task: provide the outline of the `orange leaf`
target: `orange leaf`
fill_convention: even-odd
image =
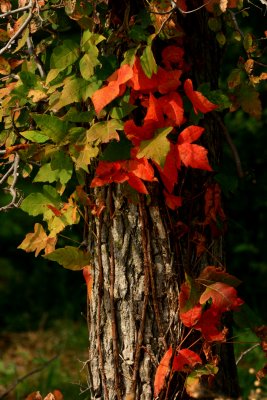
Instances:
[[[89,301],[91,301],[92,293],[93,282],[93,278],[91,274],[91,267],[90,265],[83,267],[83,275],[86,282],[87,289],[87,293]]]
[[[180,158],[184,165],[187,167],[189,166],[193,168],[197,168],[209,171],[213,171],[209,164],[209,162],[207,156],[207,151],[204,147],[194,144],[186,143],[182,143],[184,144],[178,145]]]
[[[169,348],[162,358],[157,368],[155,376],[154,385],[154,397],[157,397],[164,387],[165,383],[165,380],[170,371],[170,359],[171,361],[173,351],[172,348]]]
[[[204,132],[204,128],[198,126],[192,125],[183,130],[180,134],[178,138],[178,144],[187,143],[192,143],[192,142],[197,140],[202,134]]]
[[[184,113],[183,102],[181,97],[178,93],[174,92],[172,92],[168,94],[163,96],[158,99],[158,103],[162,108],[163,113],[167,116],[168,120],[167,119],[166,125],[179,126],[183,123],[185,122],[184,117]]]
[[[162,52],[162,61],[166,68],[168,69],[172,69],[173,64],[181,68],[182,68],[183,64],[184,49],[181,47],[170,45],[165,48]]]
[[[117,97],[122,95],[126,88],[125,83],[129,81],[133,75],[132,67],[127,64],[125,64],[112,74],[108,79],[108,85],[98,90],[93,94],[92,99],[95,109],[95,110],[98,115],[103,108]]]
[[[193,106],[195,112],[197,115],[198,111],[199,111],[203,113],[206,113],[213,110],[217,108],[218,106],[212,103],[201,93],[193,90],[193,85],[191,79],[187,79],[184,84],[184,88],[186,96],[189,98]]]
[[[222,312],[229,310],[233,310],[236,309],[244,303],[241,299],[237,297],[237,292],[235,288],[219,281],[208,286],[201,296],[199,300],[200,304],[204,304],[210,299],[212,299],[212,306]]]

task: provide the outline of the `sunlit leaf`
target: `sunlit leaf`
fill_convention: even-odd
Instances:
[[[80,249],[76,247],[69,246],[65,246],[67,247],[57,249],[54,251],[44,256],[43,257],[48,260],[53,261],[55,261],[65,268],[69,269],[74,271],[81,270],[87,265],[88,265],[89,259],[90,258],[89,254]]]

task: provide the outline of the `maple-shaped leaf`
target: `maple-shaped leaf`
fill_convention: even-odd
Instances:
[[[172,369],[174,371],[182,371],[186,372],[191,369],[195,367],[198,364],[202,364],[202,361],[199,355],[193,351],[189,349],[182,349],[180,350],[179,350],[177,355],[175,355],[173,360]]]
[[[191,144],[191,142],[197,140],[202,134],[205,129],[198,126],[193,125],[186,128],[182,131],[178,137],[178,145],[177,143],[180,159],[187,168],[189,166],[193,168],[197,168],[205,170],[210,171],[212,170],[209,164],[207,155],[207,151],[204,147],[195,144]]]
[[[241,282],[239,279],[232,275],[226,272],[224,268],[212,266],[206,266],[201,272],[198,278],[197,279],[200,283],[204,283],[205,285],[209,285],[216,282],[221,282],[234,287],[238,286]]]
[[[233,287],[221,282],[217,282],[208,286],[205,291],[201,295],[199,300],[200,304],[204,304],[210,299],[212,299],[213,308],[215,308],[221,312],[229,310],[235,310],[245,302],[239,298],[238,298],[236,289]]]
[[[92,181],[90,186],[92,187],[96,187],[101,186],[115,182],[120,183],[124,182],[129,179],[126,172],[122,170],[121,163],[119,162],[112,162],[100,161],[97,167],[95,172],[95,176]]]
[[[45,250],[45,254],[49,254],[51,252],[55,250],[55,246],[57,241],[57,237],[49,237],[44,230],[41,224],[37,223],[34,226],[34,232],[32,233],[28,233],[25,238],[22,242],[18,247],[19,249],[23,249],[27,252],[35,252],[35,257],[37,257],[42,250]]]
[[[96,113],[99,114],[102,109],[108,104],[120,95],[122,95],[126,88],[125,83],[131,79],[133,75],[133,70],[131,66],[127,64],[124,64],[107,79],[108,85],[96,91],[92,96],[92,101],[94,105]]]
[[[197,115],[198,111],[205,113],[209,112],[217,108],[218,106],[209,101],[203,94],[198,91],[194,91],[193,86],[191,79],[187,79],[184,83],[184,90],[186,95],[192,103],[194,110]]]
[[[154,381],[154,397],[156,398],[163,389],[165,385],[165,381],[170,371],[170,363],[172,356],[173,352],[172,348],[169,348],[164,355],[161,360],[157,368]]]
[[[137,154],[137,158],[145,157],[154,161],[158,164],[163,168],[165,163],[166,157],[170,149],[170,143],[168,139],[167,140],[167,136],[173,129],[173,127],[169,127],[165,128],[157,129],[154,137],[150,140],[142,141],[140,146],[140,150]]]

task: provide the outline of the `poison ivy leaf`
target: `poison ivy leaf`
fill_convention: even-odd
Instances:
[[[43,250],[45,250],[45,254],[48,254],[54,251],[57,240],[57,238],[55,237],[48,237],[41,224],[37,223],[34,226],[34,232],[32,233],[27,234],[25,238],[22,242],[18,247],[18,249],[22,249],[26,251],[27,252],[34,252],[35,250],[35,257],[37,257],[39,253]]]
[[[64,203],[63,207],[59,210],[55,210],[51,205],[47,205],[49,213],[45,214],[45,218],[48,224],[48,228],[50,231],[50,236],[54,236],[63,230],[66,226],[73,225],[79,223],[80,217],[77,204],[73,200],[70,196],[68,203]]]
[[[68,123],[62,120],[55,116],[43,114],[31,114],[32,118],[33,118],[37,125],[41,130],[40,134],[41,133],[49,137],[53,142],[57,143],[61,142],[66,135],[68,130]]]
[[[198,111],[199,111],[203,113],[206,113],[213,110],[217,108],[217,105],[216,105],[212,103],[204,96],[200,92],[196,91],[193,90],[193,85],[191,79],[187,79],[184,84],[184,88],[186,96],[189,98],[193,106],[195,112],[197,115]]]
[[[207,342],[224,342],[226,339],[227,329],[223,327],[221,320],[222,315],[222,311],[212,306],[202,313],[201,317],[197,323],[192,327],[195,329],[201,331],[202,335]]]
[[[64,69],[71,65],[78,59],[80,51],[80,47],[79,44],[74,41],[70,39],[65,39],[62,44],[54,48],[54,50],[51,56],[50,63],[50,68],[53,69]]]
[[[82,169],[87,172],[88,172],[88,165],[90,165],[93,158],[96,158],[99,152],[99,148],[89,143],[85,143],[87,144],[74,144],[70,146],[70,154],[75,164],[75,168],[78,169]]]
[[[164,355],[160,361],[155,374],[154,385],[154,398],[158,397],[160,393],[164,388],[165,384],[165,381],[170,371],[170,363],[172,356],[173,352],[173,348],[169,348]]]
[[[22,202],[20,208],[24,211],[28,213],[29,215],[36,216],[40,214],[47,214],[48,211],[51,216],[51,211],[47,207],[48,204],[51,204],[57,208],[60,208],[61,200],[55,188],[51,186],[45,185],[43,187],[43,193],[32,193],[25,198]]]
[[[58,99],[58,101],[53,104],[51,108],[54,112],[58,112],[61,108],[69,104],[70,104],[81,101],[88,85],[87,81],[81,78],[76,78],[72,76],[67,78],[64,81],[64,86],[62,91]]]
[[[67,247],[56,249],[55,251],[44,256],[43,257],[51,261],[55,261],[65,268],[69,269],[74,271],[81,270],[86,266],[88,265],[89,258],[89,254],[76,247],[69,246],[65,246]]]
[[[24,132],[20,132],[21,136],[22,136],[28,140],[29,140],[36,143],[44,143],[49,140],[49,137],[41,133],[39,132],[41,131],[22,131]]]
[[[151,78],[153,74],[156,74],[157,72],[157,67],[158,69],[152,50],[151,45],[148,45],[143,52],[142,56],[140,58],[141,63],[143,70],[148,78]]]
[[[233,310],[237,308],[244,303],[242,299],[238,298],[236,289],[233,287],[221,282],[217,282],[208,286],[201,296],[199,300],[200,304],[204,304],[210,299],[212,299],[213,308],[214,307],[222,311]]]
[[[133,76],[133,72],[132,67],[127,64],[124,64],[117,70],[108,78],[108,85],[98,90],[93,94],[92,99],[95,109],[98,115],[102,109],[113,100],[117,97],[123,94],[126,88],[125,83],[129,81],[129,79]]]
[[[123,130],[124,126],[122,122],[118,120],[114,119],[112,119],[107,121],[99,122],[91,126],[91,127],[87,132],[87,140],[88,142],[92,142],[98,140],[102,143],[107,143],[111,140],[114,139],[118,141],[120,140],[119,133],[118,135],[117,130]]]
[[[161,166],[163,168],[165,163],[166,157],[170,149],[170,143],[168,139],[167,140],[167,136],[173,129],[173,127],[169,127],[165,128],[161,128],[157,130],[154,137],[150,140],[141,141],[140,150],[137,154],[137,158],[147,157],[147,159],[151,159]]]
[[[73,163],[68,155],[62,151],[58,151],[52,155],[51,162],[43,165],[39,170],[33,181],[34,182],[47,182],[51,183],[59,180],[61,184],[64,185],[71,179],[73,167]]]
[[[199,355],[193,351],[185,348],[178,351],[178,354],[174,356],[172,368],[173,371],[182,371],[186,372],[191,369],[195,367],[198,364],[202,364],[202,361]]]
[[[201,317],[202,313],[202,307],[199,303],[200,293],[201,295],[199,284],[186,274],[186,281],[182,284],[179,296],[180,316],[181,320],[185,326],[190,327],[194,326],[198,321]]]
[[[205,285],[209,285],[216,282],[219,282],[235,287],[237,286],[242,282],[234,276],[229,274],[223,269],[219,267],[210,266],[206,266],[201,272],[198,278],[197,279],[200,283],[204,283]]]

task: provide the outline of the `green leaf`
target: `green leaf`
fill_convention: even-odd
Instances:
[[[94,54],[92,53],[90,54],[86,53],[81,59],[79,63],[80,71],[82,76],[85,80],[89,80],[93,74],[94,73],[94,69],[99,63],[99,61],[97,57],[98,54]]]
[[[70,270],[77,271],[82,269],[89,264],[90,257],[89,254],[76,247],[68,246],[66,246],[66,247],[58,249],[48,254],[43,256],[46,259],[51,261],[55,261],[65,268]]]
[[[243,45],[246,51],[248,52],[252,51],[253,39],[252,35],[249,33],[248,32],[245,36],[243,41]]]
[[[244,111],[248,113],[249,115],[257,119],[261,118],[262,108],[261,102],[259,97],[259,93],[254,87],[246,85],[242,85],[239,90],[237,98],[239,103]]]
[[[50,115],[42,114],[31,114],[32,118],[33,118],[37,125],[41,130],[41,133],[49,137],[53,142],[58,143],[66,136],[68,129],[68,123],[59,119],[58,117]]]
[[[69,104],[76,103],[74,102],[79,102],[82,100],[84,92],[88,86],[88,82],[81,78],[77,78],[72,76],[67,78],[64,81],[64,86],[59,98],[57,102],[53,104],[51,108],[54,112],[58,112],[61,108]]]
[[[70,39],[67,39],[63,41],[62,45],[59,46],[55,48],[51,56],[50,63],[50,68],[57,69],[64,69],[71,65],[78,59],[80,51],[80,47],[79,44]]]
[[[62,118],[63,121],[66,121],[80,123],[87,123],[91,122],[95,114],[94,110],[81,112],[76,109],[75,107],[71,107],[67,112]]]
[[[50,69],[47,75],[46,80],[46,85],[47,85],[55,79],[57,78],[57,77],[63,69]]]
[[[120,121],[115,119],[111,119],[111,120],[95,123],[87,132],[87,138],[88,142],[92,142],[98,140],[99,140],[103,143],[107,143],[111,140],[114,139],[118,141],[120,140],[117,130],[123,130],[124,126],[124,124]]]
[[[90,53],[92,51],[92,47],[95,47],[104,40],[106,40],[107,39],[103,36],[102,35],[90,32],[90,30],[87,30],[83,32],[81,43],[81,47],[82,51]]]
[[[110,115],[111,117],[117,119],[121,119],[128,115],[137,107],[129,103],[122,102],[120,107],[115,107],[111,109]]]
[[[218,32],[220,31],[222,26],[221,20],[218,16],[217,18],[215,17],[210,17],[208,20],[208,25],[210,29],[214,32]]]
[[[151,78],[154,72],[155,73],[156,73],[158,68],[152,51],[151,44],[150,46],[146,46],[146,47],[141,57],[140,58],[141,64],[144,71],[147,76],[147,77]]]
[[[48,204],[52,205],[57,208],[60,207],[61,201],[60,197],[57,192],[55,188],[51,186],[45,185],[43,188],[43,193],[32,193],[23,200],[20,206],[21,209],[29,214],[29,215],[36,216],[41,214],[45,215],[53,213],[47,207]]]
[[[99,153],[99,149],[97,146],[93,146],[92,144],[87,143],[85,144],[75,144],[71,145],[69,150],[72,158],[75,164],[75,168],[78,169],[82,169],[87,172],[88,172],[88,165],[90,165],[92,159],[97,157],[98,153]]]
[[[167,136],[173,129],[173,127],[166,127],[168,128],[163,128],[156,130],[155,136],[150,140],[142,141],[140,146],[140,150],[137,155],[137,159],[138,158],[146,157],[147,159],[151,159],[157,163],[163,168],[165,163],[166,157],[170,149],[170,143],[168,139],[167,140]]]
[[[217,42],[218,42],[221,47],[225,45],[226,43],[226,38],[224,34],[222,33],[224,32],[219,31],[221,32],[217,32],[216,37]]]
[[[41,133],[39,132],[41,131],[37,131],[31,130],[33,131],[28,131],[20,132],[20,135],[29,140],[36,143],[43,143],[50,139],[49,138],[48,136]]]
[[[67,154],[62,151],[58,151],[52,155],[51,163],[44,164],[39,170],[33,181],[34,182],[47,182],[51,183],[59,180],[61,184],[64,185],[71,179],[73,168],[73,164],[70,158]]]

